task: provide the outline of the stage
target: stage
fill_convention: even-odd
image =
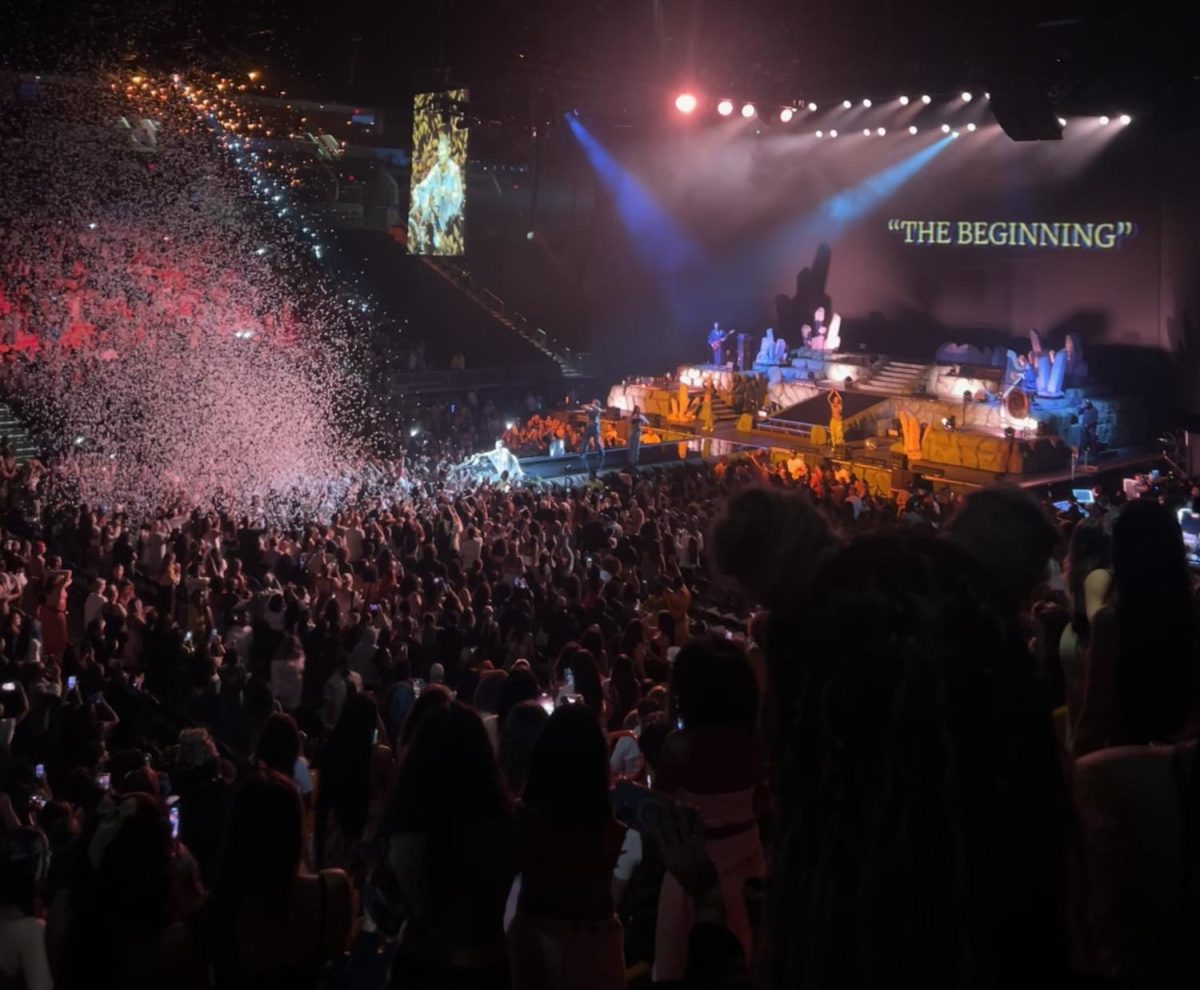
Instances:
[[[743,372],[726,365],[684,365],[668,376],[627,380],[610,389],[608,407],[620,416],[639,406],[658,430],[701,441],[701,453],[767,452],[774,462],[800,455],[810,468],[827,460],[850,468],[879,492],[907,488],[918,475],[936,484],[976,488],[1002,480],[1029,487],[1057,484],[1079,475],[1081,452],[1092,445],[1091,460],[1103,471],[1135,467],[1155,461],[1162,453],[1152,441],[1144,403],[1137,397],[1116,394],[1088,377],[1077,342],[1069,366],[1064,351],[1056,358],[1034,354],[1026,364],[1012,351],[982,352],[958,346],[941,348],[931,362],[897,361],[886,355],[847,354],[803,348],[792,351],[786,364],[759,364]],[[830,441],[830,398],[835,390],[841,397],[844,442],[835,448]],[[1019,388],[1020,369],[1037,366],[1036,388]],[[706,401],[714,407],[712,431],[702,432],[700,406]],[[619,419],[618,432],[627,436],[627,422]],[[1089,440],[1084,416],[1092,420]]]

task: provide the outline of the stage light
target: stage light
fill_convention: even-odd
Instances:
[[[824,132],[822,130],[818,130],[814,133],[817,138],[821,138],[824,136]]]
[[[922,102],[926,105],[929,105],[932,101],[930,96],[926,94],[921,97]]]
[[[414,426],[410,428],[409,433],[410,438],[415,438],[419,433],[419,426]]]
[[[952,133],[952,138],[956,139],[960,136],[960,132],[956,130],[955,129]]]
[[[899,97],[899,102],[901,106],[905,106],[909,105],[910,99],[906,96]]]
[[[943,133],[950,133],[951,129],[950,124],[943,124],[941,128]]]
[[[970,92],[965,91],[961,94],[961,98],[963,102],[970,102],[974,98]]]
[[[754,105],[750,103],[745,103],[741,109],[741,115],[747,119],[752,118],[756,113]]]
[[[1065,128],[1067,125],[1067,119],[1059,117],[1058,122],[1060,126]]]
[[[1100,117],[1100,122],[1102,125],[1106,125],[1110,123],[1110,118],[1106,115]]]
[[[1132,121],[1132,117],[1127,114],[1122,114],[1119,119],[1120,123],[1123,125],[1129,125]]]
[[[842,105],[844,109],[852,109],[852,101],[848,100],[844,100]]]
[[[718,103],[717,108],[718,113],[722,116],[729,116],[733,111],[733,105],[731,101],[727,100],[723,100]]]
[[[864,128],[863,133],[863,135],[868,137],[871,136],[871,132],[870,128]]]
[[[789,107],[784,107],[779,114],[779,118],[782,123],[788,123],[793,119],[795,111]]]
[[[818,109],[818,105],[814,102],[808,102],[807,109],[811,112],[816,112]]]
[[[872,102],[869,98],[863,100],[862,103],[863,107],[868,109],[872,107]]]
[[[829,132],[829,136],[832,138],[838,138],[838,131],[835,129],[831,129]]]
[[[878,136],[885,136],[887,132],[885,127],[880,126],[876,132]]]
[[[697,99],[692,93],[682,93],[675,98],[675,106],[678,111],[684,114],[689,114],[693,113],[697,106]]]
[[[967,124],[967,130],[970,132],[975,132],[978,126],[972,122]]]
[[[918,129],[916,125],[910,125],[908,130],[911,135],[914,135],[918,133]]]

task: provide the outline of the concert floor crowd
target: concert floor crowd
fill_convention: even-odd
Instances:
[[[1188,829],[1200,786],[1195,756],[1196,599],[1171,502],[1195,497],[1187,487],[1055,518],[1028,493],[1001,487],[962,497],[879,497],[832,469],[797,479],[750,459],[605,475],[584,486],[447,485],[415,458],[384,487],[359,486],[331,516],[276,523],[178,503],[138,518],[53,497],[49,470],[5,456],[0,795],[0,970],[29,987],[613,987],[650,982],[692,986],[875,986],[910,979],[937,986],[1165,986],[1197,945]]]

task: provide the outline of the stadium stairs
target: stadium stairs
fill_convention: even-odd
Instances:
[[[16,416],[7,404],[0,403],[0,435],[12,448],[19,462],[24,462],[38,455],[37,447],[25,427]]]
[[[561,344],[539,327],[534,327],[526,317],[509,306],[499,297],[480,284],[466,268],[454,259],[443,257],[425,256],[421,259],[427,266],[502,325],[559,366],[565,378],[580,378],[589,376],[585,356],[573,353],[569,347]]]

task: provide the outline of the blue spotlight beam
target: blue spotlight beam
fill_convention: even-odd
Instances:
[[[622,224],[637,255],[660,278],[677,278],[704,262],[704,253],[696,243],[684,233],[670,216],[632,174],[622,167],[585,127],[575,114],[567,113],[566,120],[573,134],[583,149],[599,180],[611,196]]]
[[[845,229],[874,211],[928,164],[954,140],[954,135],[947,135],[904,159],[868,177],[856,185],[842,190],[827,198],[808,214],[776,231],[761,248],[772,255],[782,251],[792,251],[796,245],[806,245],[810,242],[836,239]]]

